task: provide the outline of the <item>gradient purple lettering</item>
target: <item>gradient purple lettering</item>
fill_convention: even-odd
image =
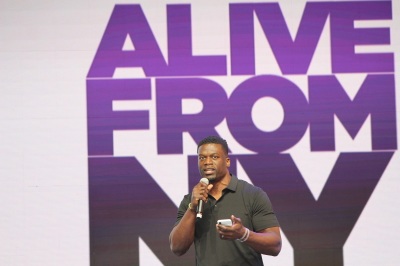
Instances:
[[[354,100],[350,99],[334,76],[309,77],[309,103],[298,87],[284,77],[270,76],[251,77],[239,85],[228,100],[225,90],[215,81],[199,78],[175,79],[156,79],[157,138],[159,154],[183,154],[182,133],[187,132],[197,141],[210,134],[218,134],[214,128],[226,118],[229,129],[237,141],[245,147],[258,153],[254,155],[231,155],[233,174],[238,160],[255,185],[262,187],[269,194],[283,230],[294,250],[295,265],[343,265],[343,246],[393,154],[382,150],[397,150],[394,75],[368,75]],[[138,236],[142,239],[164,265],[190,265],[194,260],[193,252],[178,258],[168,250],[168,238],[159,238],[168,235],[176,218],[176,207],[135,157],[113,157],[113,130],[136,129],[149,129],[149,111],[112,111],[112,100],[151,100],[151,79],[111,80],[92,80],[91,78],[111,78],[118,67],[142,67],[146,76],[226,75],[226,56],[193,56],[192,50],[190,5],[167,5],[168,66],[163,56],[140,5],[116,5],[88,74],[87,87],[89,168],[90,265],[117,264],[139,264]],[[233,75],[255,75],[253,19],[257,16],[282,72],[286,74],[306,74],[327,18],[330,18],[332,73],[365,72],[394,72],[394,53],[354,53],[354,45],[390,45],[390,37],[388,28],[354,29],[353,23],[358,20],[391,19],[391,1],[319,2],[307,3],[294,42],[290,35],[278,3],[230,4],[231,70]],[[335,150],[334,119],[335,114],[352,137],[356,136],[367,116],[371,116],[372,148],[381,152],[341,154],[319,198],[315,200],[303,178],[289,154],[278,154],[298,143],[310,123],[311,151]],[[252,121],[251,112],[255,102],[264,97],[271,97],[281,102],[285,115],[282,125],[273,132],[265,132],[257,128]],[[204,106],[199,114],[182,114],[183,99],[199,99]],[[189,190],[198,181],[197,156],[189,156]],[[136,49],[124,52],[123,45],[128,35]],[[105,155],[109,158],[92,158]]]
[[[393,156],[393,152],[358,152],[354,153],[341,153],[318,199],[314,198],[290,154],[252,155],[234,155],[232,159],[236,158],[254,184],[264,189],[270,198],[281,226],[285,234],[294,250],[294,264],[298,266],[319,265],[335,266],[343,265],[343,247],[388,164]],[[236,169],[230,169],[234,174]]]
[[[276,60],[283,74],[306,74],[330,10],[320,3],[307,3],[296,37],[293,41],[282,13],[280,7],[279,3],[252,3],[250,4],[230,4],[230,11],[231,58],[231,71],[233,75],[254,75],[255,71],[254,16],[257,16],[261,26],[274,54]],[[265,58],[266,62],[269,59]]]
[[[312,151],[335,151],[334,115],[338,118],[346,129],[351,137],[354,139],[368,116],[371,115],[371,124],[372,146],[372,150],[392,150],[397,149],[395,86],[394,75],[368,75],[361,86],[353,101],[351,100],[335,76],[310,76],[309,81],[310,121],[310,139]]]
[[[161,76],[166,75],[167,66],[160,49],[142,10],[140,5],[116,5],[113,11],[88,74],[88,78],[103,77],[107,77],[112,78],[116,68],[121,67],[141,67],[147,76]],[[131,38],[135,49],[124,51],[123,48],[127,35]]]
[[[113,111],[112,104],[112,100],[151,100],[151,94],[150,79],[131,79],[127,80],[121,79],[109,80],[87,80],[87,98],[88,150],[89,156],[100,155],[113,155],[113,130],[136,129],[149,129],[149,111]]]
[[[269,195],[281,227],[294,250],[294,265],[298,266],[319,265],[336,266],[343,265],[343,247],[359,217],[392,157],[394,152],[363,152],[358,153],[341,153],[317,201],[315,200],[304,179],[298,169],[290,154],[248,155],[230,154],[231,163],[230,172],[236,174],[236,162],[239,161],[254,185],[261,187]],[[198,156],[188,156],[189,178],[189,190],[198,182],[199,177],[197,165]]]
[[[196,142],[208,135],[217,135],[215,127],[223,121],[225,117],[224,111],[227,101],[227,96],[225,90],[217,83],[211,80],[199,78],[189,78],[185,79],[156,79],[156,94],[157,100],[156,104],[157,114],[157,128],[158,154],[183,154],[182,132],[188,132]],[[199,114],[182,114],[182,99],[196,99],[202,102],[203,108]]]
[[[392,14],[391,1],[366,1],[364,2],[347,2],[327,3],[330,7],[331,37],[332,65],[332,73],[353,73],[357,72],[366,73],[373,73],[394,72],[394,53],[355,53],[355,45],[390,45],[390,28],[354,28],[354,21],[377,20],[388,20],[392,19]]]
[[[234,91],[230,97],[226,115],[227,123],[231,133],[240,144],[253,151],[260,153],[274,153],[283,151],[295,145],[303,136],[308,126],[308,102],[301,90],[292,82],[282,77],[269,75],[263,75],[250,78],[241,83]],[[279,128],[271,132],[266,132],[261,130],[256,127],[252,119],[252,109],[256,101],[264,97],[271,97],[279,101],[284,111],[284,118],[282,123]],[[270,114],[264,114],[267,121]]]
[[[186,256],[177,257],[169,249],[168,235],[176,219],[177,207],[138,161],[135,157],[105,157],[101,158],[89,158],[89,190],[90,242],[90,265],[139,265],[139,236],[157,257],[163,265],[173,266],[178,265],[190,265],[194,260],[193,248]]]
[[[190,5],[167,5],[168,17],[167,23],[168,29],[168,50],[169,72],[169,76],[208,75],[227,75],[226,64],[226,56],[192,56],[192,27],[191,20]]]
[[[307,3],[296,36],[293,41],[278,3],[230,4],[231,70],[233,75],[255,75],[254,15],[257,17],[274,54],[276,60],[283,74],[306,74],[327,19],[330,18],[331,46],[332,69],[334,73],[365,72],[394,72],[394,53],[355,53],[355,45],[390,45],[390,33],[389,28],[371,28],[355,29],[353,25],[355,20],[387,20],[392,19],[390,1],[361,2]]]

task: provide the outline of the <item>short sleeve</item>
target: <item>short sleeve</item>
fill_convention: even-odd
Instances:
[[[259,231],[267,228],[279,226],[279,223],[275,214],[273,210],[272,204],[266,192],[260,188],[256,187],[256,192],[255,190],[252,206],[252,220],[253,226],[255,231]]]
[[[177,212],[177,219],[174,225],[175,227],[178,224],[184,215],[186,211],[191,200],[191,194],[186,194],[188,195],[185,195],[181,202]]]

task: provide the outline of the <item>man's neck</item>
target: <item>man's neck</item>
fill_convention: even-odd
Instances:
[[[218,200],[222,195],[222,191],[229,185],[231,179],[231,175],[228,173],[227,175],[217,182],[213,183],[213,186],[210,192],[208,193],[210,194],[216,199]]]

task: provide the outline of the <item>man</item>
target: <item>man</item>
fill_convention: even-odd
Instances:
[[[261,189],[237,178],[229,173],[230,160],[228,156],[228,147],[226,141],[219,137],[211,136],[202,140],[198,145],[198,166],[201,177],[208,179],[210,184],[200,182],[195,186],[190,194],[185,195],[179,207],[177,221],[170,234],[169,240],[172,252],[179,256],[185,254],[193,242],[195,243],[196,259],[196,265],[214,266],[229,265],[263,265],[261,254],[277,256],[281,249],[281,243],[280,228],[267,194]],[[196,220],[196,209],[200,200],[204,201],[204,207],[202,218]],[[218,225],[216,220],[230,218],[233,226]]]

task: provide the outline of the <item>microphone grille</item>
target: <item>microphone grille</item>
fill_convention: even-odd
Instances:
[[[201,182],[208,185],[209,184],[209,180],[206,178],[201,178],[200,182]]]

